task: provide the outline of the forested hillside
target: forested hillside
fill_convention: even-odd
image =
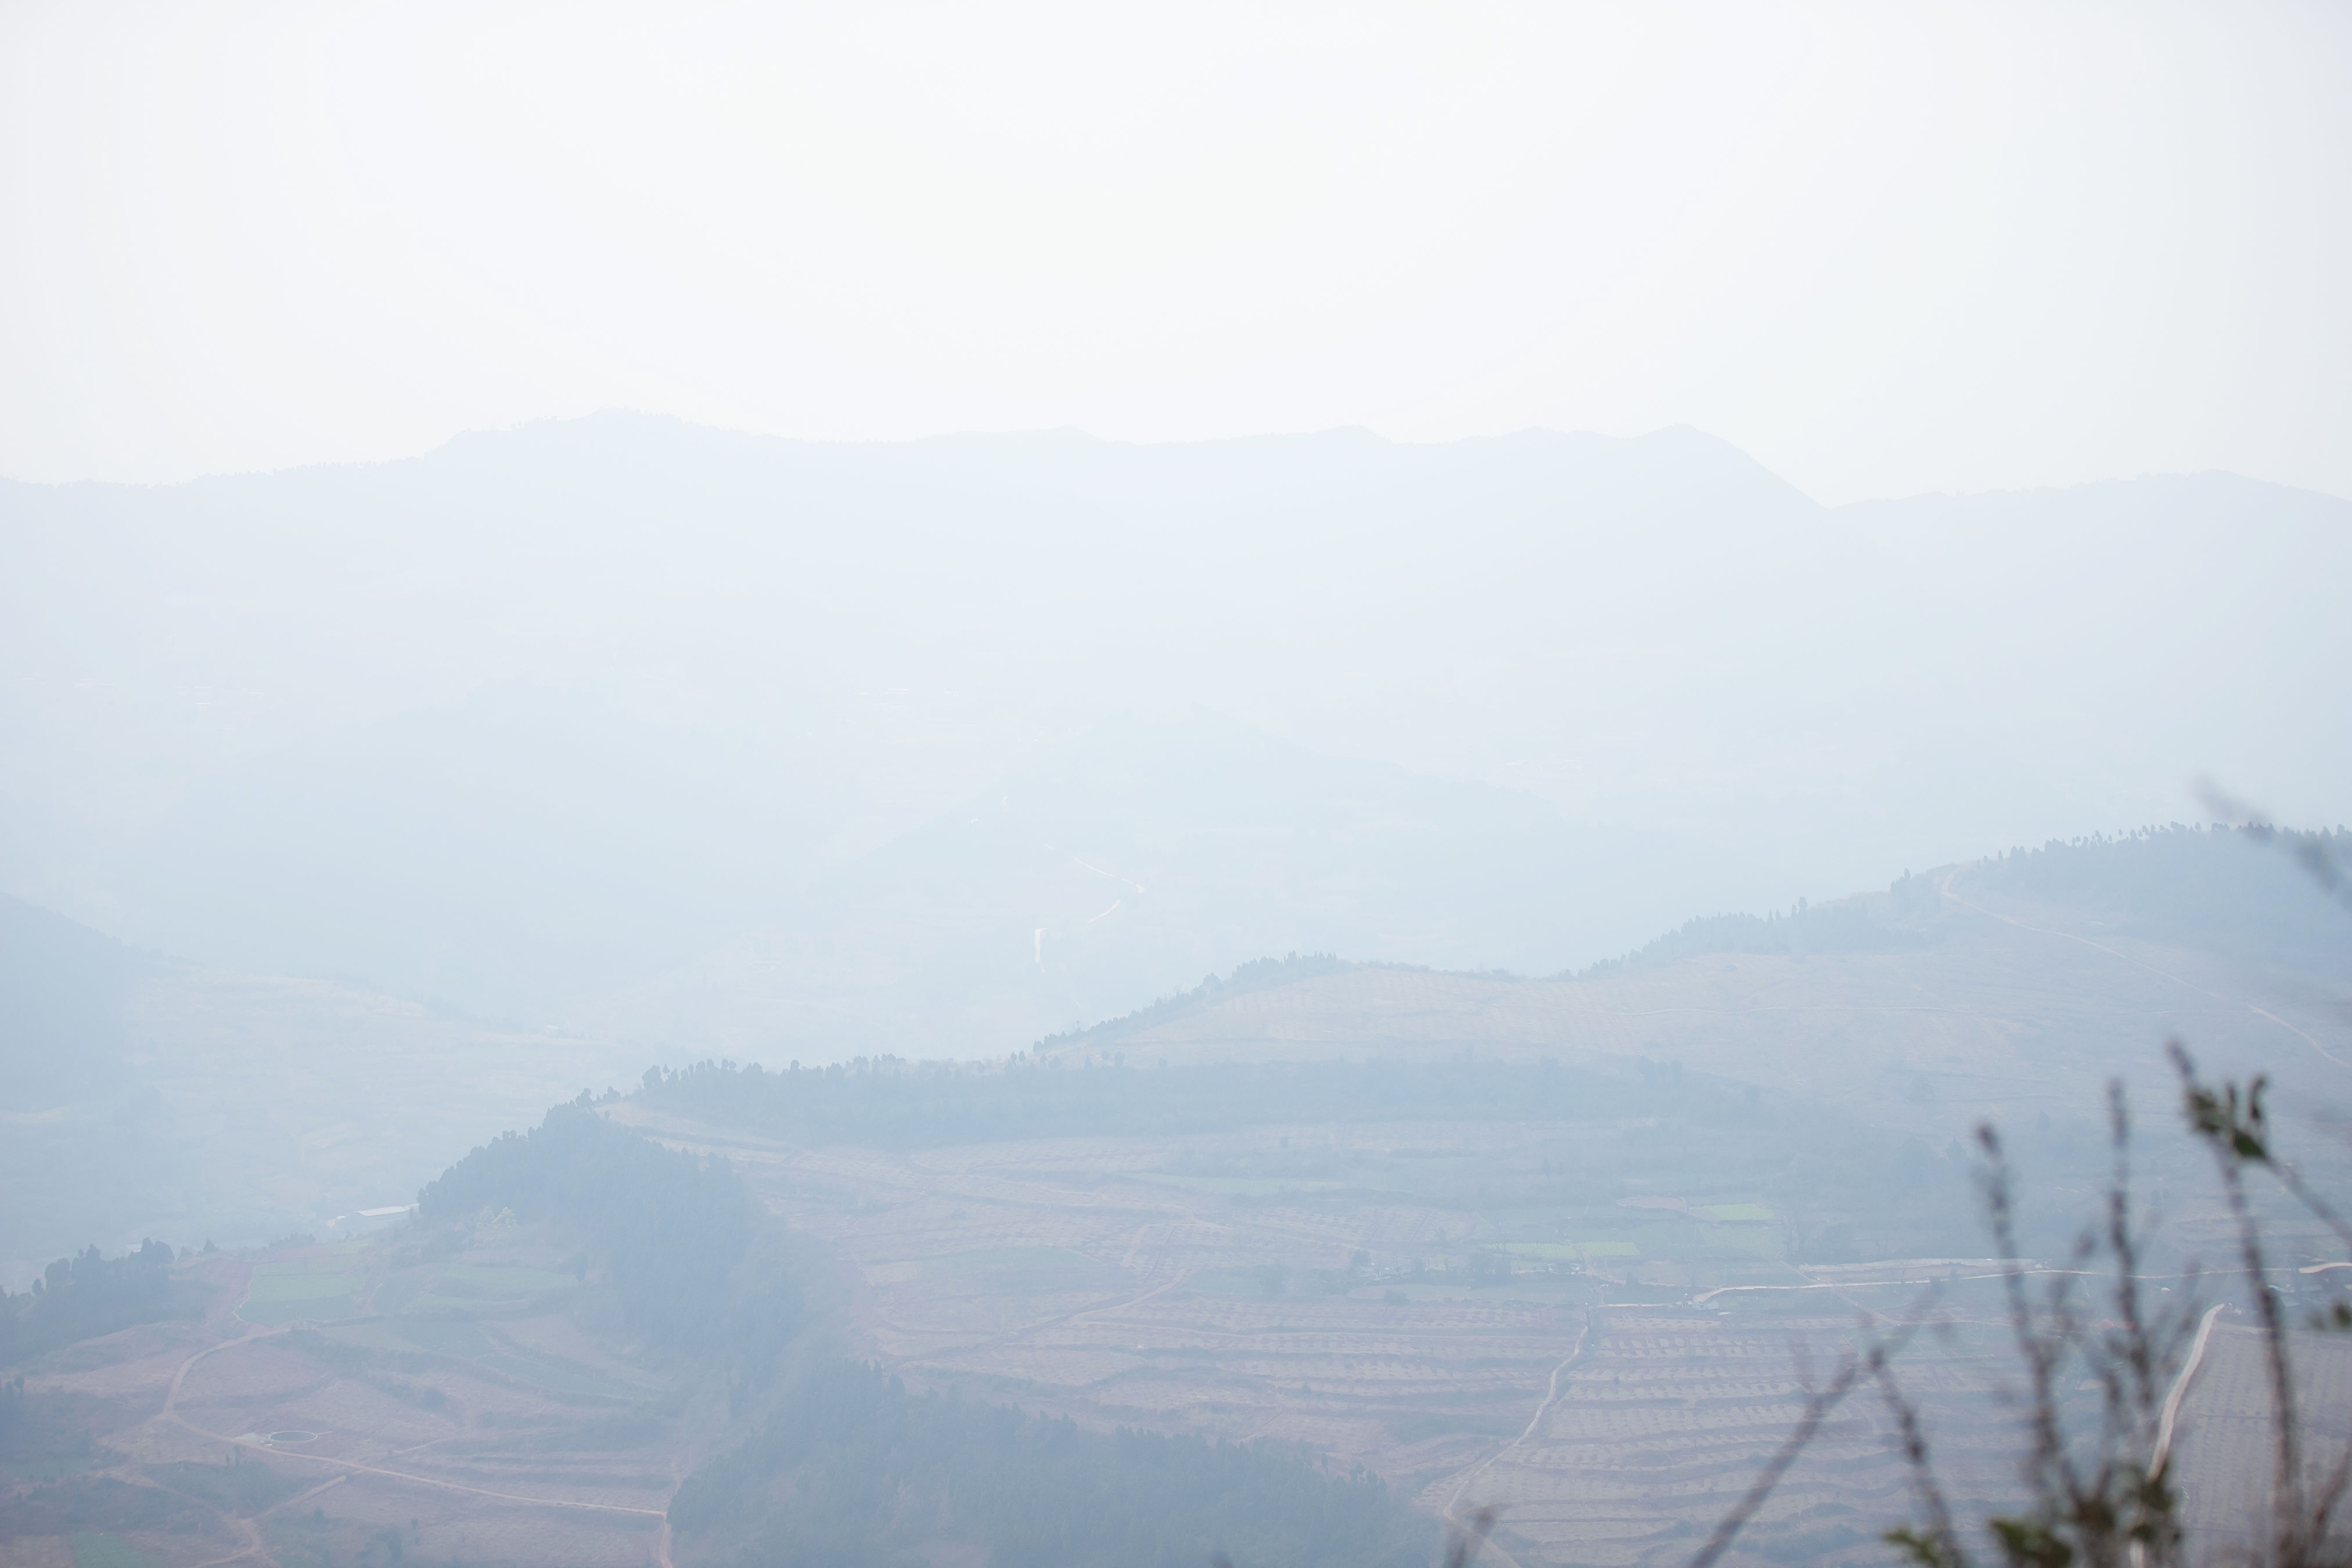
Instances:
[[[108,1259],[95,1246],[76,1256],[53,1261],[27,1292],[13,1293],[0,1289],[0,1366],[6,1366],[55,1348],[137,1324],[169,1317],[185,1310],[187,1304],[174,1287],[171,1273],[174,1249],[152,1238],[126,1256]]]
[[[2342,828],[2289,832],[2173,824],[2013,850],[1963,870],[1960,886],[2082,912],[2118,934],[2282,963],[2338,966],[2352,963],[2352,927],[2303,861],[2334,868],[2352,861],[2352,833]]]
[[[1434,1533],[1367,1473],[1328,1474],[1311,1453],[1119,1429],[1108,1436],[997,1405],[912,1394],[873,1368],[836,1362],[807,1376],[753,1438],[686,1480],[669,1511],[687,1561],[792,1568],[915,1568],[934,1560],[946,1541],[979,1545],[1003,1568],[1201,1568],[1221,1551],[1244,1564],[1297,1564],[1303,1568],[1419,1568],[1432,1561]]]
[[[1907,872],[1884,895],[1864,895],[1814,906],[1801,899],[1793,909],[1761,916],[1741,913],[1696,917],[1618,959],[1598,963],[1562,978],[1591,979],[1660,967],[1685,958],[1721,953],[1785,954],[1790,956],[1889,952],[1927,945],[1941,936],[1931,921],[1939,903],[1929,882]]]

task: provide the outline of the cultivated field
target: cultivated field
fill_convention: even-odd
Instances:
[[[1740,1299],[1741,1308],[1718,1313],[1620,1307],[1595,1313],[1591,1342],[1522,1435],[1470,1474],[1423,1494],[1433,1507],[1476,1500],[1499,1506],[1505,1544],[1521,1562],[1668,1565],[1687,1558],[1786,1437],[1803,1404],[1807,1369],[1818,1381],[1853,1338],[1860,1310],[1853,1303],[1812,1296]],[[1837,1413],[1742,1537],[1743,1554],[1780,1563],[1885,1562],[1879,1532],[1909,1514],[1908,1485],[1890,1418],[1866,1395]],[[1998,1496],[2009,1432],[1998,1408],[1984,1397],[1998,1368],[1979,1331],[1964,1330],[1956,1342],[1925,1343],[1906,1367],[1907,1391],[1929,1403],[1937,1426],[1939,1462],[1963,1504]]]
[[[1068,1414],[1098,1427],[1124,1424],[1306,1443],[1376,1471],[1434,1513],[1499,1506],[1498,1554],[1520,1564],[1674,1563],[1688,1552],[1796,1420],[1808,1357],[1822,1371],[1858,1331],[1916,1300],[1924,1281],[1988,1270],[1984,1260],[1803,1269],[1783,1262],[1769,1207],[1654,1195],[1618,1202],[1614,1236],[1559,1243],[1511,1239],[1559,1218],[1520,1205],[1420,1205],[1329,1179],[1170,1178],[1164,1170],[1362,1142],[1414,1167],[1465,1157],[1504,1167],[1549,1143],[1596,1135],[1590,1126],[1421,1124],[1273,1128],[1200,1140],[1053,1140],[914,1152],[782,1148],[628,1107],[615,1112],[669,1142],[721,1151],[777,1210],[858,1265],[864,1348],[914,1384]],[[1752,1534],[1745,1562],[1879,1561],[1876,1531],[1906,1508],[1905,1482],[1884,1413],[1858,1400],[1808,1457]],[[1934,1413],[1963,1502],[1989,1502],[2004,1489],[2007,1428],[1991,1400],[1995,1304],[1965,1281],[1943,1287],[1954,1334],[1920,1340],[1908,1377]],[[1474,1279],[1466,1266],[1481,1250],[1513,1258],[1513,1273]]]
[[[1828,1098],[1884,1123],[1950,1137],[1987,1116],[2012,1126],[2042,1114],[2074,1118],[2095,1107],[2107,1078],[2124,1076],[2146,1106],[2168,1106],[2173,1095],[2160,1045],[2172,1037],[2190,1041],[2214,1071],[2266,1071],[2326,1100],[2352,1093],[2352,1029],[2347,1029],[2340,984],[2071,926],[2080,919],[1976,892],[1946,907],[1937,944],[1886,953],[1711,955],[1582,981],[1518,979],[1393,969],[1353,971],[1257,992],[1117,1039],[1131,1061],[1328,1058],[1469,1050],[1496,1058],[1675,1060],[1689,1069]]]
[[[725,1152],[774,1209],[858,1266],[863,1346],[912,1382],[1118,1423],[1303,1441],[1377,1471],[1434,1512],[1500,1506],[1499,1550],[1517,1563],[1672,1563],[1688,1553],[1796,1420],[1804,1387],[1867,1322],[1882,1326],[1934,1284],[1947,1331],[1916,1339],[1902,1375],[1927,1409],[1939,1464],[1965,1518],[1995,1509],[2015,1488],[2001,1311],[1974,1226],[1923,1259],[1798,1265],[1796,1224],[1775,1209],[1747,1150],[1666,1127],[1590,1122],[1302,1124],[1201,1137],[1036,1140],[918,1151],[793,1147],[630,1104],[615,1113],[669,1142]],[[2305,978],[2140,942],[1961,888],[1946,889],[1939,943],[1879,955],[1714,955],[1580,983],[1359,969],[1245,994],[1151,1026],[1097,1034],[1059,1047],[1065,1068],[1130,1071],[1229,1060],[1641,1061],[1841,1104],[1945,1157],[1920,1179],[1966,1194],[1965,1140],[1979,1120],[2001,1123],[2029,1172],[2068,1170],[2054,1205],[2091,1196],[2105,1081],[2126,1078],[2156,1138],[2141,1178],[2168,1211],[2164,1269],[2227,1252],[2196,1152],[2172,1131],[2162,1040],[2188,1038],[2213,1071],[2270,1066],[2305,1103],[2343,1095],[2352,1042],[2326,989]],[[1867,1397],[1841,1411],[1742,1543],[1747,1562],[1882,1562],[1878,1531],[1908,1516],[1909,1494],[1886,1412]],[[2278,1239],[2298,1259],[2320,1243],[2311,1227],[2284,1222]],[[1844,1198],[1859,1215],[1883,1196],[1856,1191]]]
[[[1934,1284],[1949,1333],[1921,1335],[1903,1362],[1964,1515],[1979,1516],[2011,1487],[1999,1309],[1966,1194],[1970,1127],[1997,1119],[2060,1224],[2096,1193],[2103,1081],[2122,1075],[2157,1134],[2141,1177],[2168,1214],[2160,1270],[2227,1258],[2205,1171],[2171,1129],[2160,1042],[2184,1036],[2216,1070],[2278,1068],[2290,1106],[2343,1099],[2352,1033],[2311,980],[2067,927],[2055,914],[1954,896],[1939,943],[1873,955],[1713,955],[1580,983],[1359,969],[1234,997],[1159,1023],[1066,1042],[1042,1073],[1113,1073],[1146,1105],[1163,1062],[1561,1063],[1563,1083],[1637,1082],[1652,1110],[1580,1113],[1571,1091],[1480,1120],[1440,1119],[1416,1101],[1381,1120],[1297,1121],[1195,1133],[983,1138],[947,1148],[783,1140],[646,1096],[604,1110],[667,1144],[724,1154],[762,1203],[829,1252],[848,1348],[921,1388],[1129,1426],[1305,1443],[1442,1514],[1499,1506],[1498,1556],[1516,1565],[1672,1564],[1688,1553],[1795,1421],[1808,1376]],[[725,1419],[699,1410],[580,1301],[579,1258],[485,1213],[462,1247],[433,1256],[411,1229],[182,1264],[212,1299],[206,1319],[108,1335],[37,1364],[26,1380],[56,1421],[51,1472],[7,1462],[24,1486],[100,1487],[105,1530],[19,1529],[0,1563],[104,1562],[105,1537],[180,1568],[264,1551],[282,1561],[637,1564],[663,1560],[662,1510]],[[181,976],[142,1000],[143,1064],[203,1153],[292,1214],[404,1199],[436,1161],[610,1070],[586,1057],[319,986]],[[1908,1500],[1885,1412],[1866,1397],[1843,1410],[1746,1538],[1734,1563],[1876,1563]],[[2191,1522],[2218,1541],[2244,1509],[2261,1393],[2246,1342],[2224,1324],[2186,1399],[2181,1459]],[[173,1076],[235,1035],[246,1079],[222,1088]],[[2282,1263],[2312,1268],[2332,1255],[2309,1226],[2278,1230]],[[2311,1410],[2352,1410],[2343,1366],[2317,1366]],[[1869,1218],[1900,1199],[1925,1217],[1873,1231]],[[1704,1080],[1717,1111],[1676,1119]]]
[[[273,1253],[263,1258],[208,1258],[183,1277],[211,1300],[204,1321],[132,1329],[80,1345],[26,1380],[46,1424],[18,1441],[67,1458],[48,1493],[17,1499],[17,1530],[0,1545],[4,1563],[89,1563],[117,1550],[124,1563],[192,1565],[232,1560],[573,1563],[633,1568],[659,1559],[663,1510],[687,1458],[644,1413],[667,1393],[660,1381],[581,1330],[562,1310],[572,1280],[530,1234],[493,1229],[465,1253],[423,1261],[391,1238]],[[47,1515],[76,1527],[44,1534]]]
[[[2225,1551],[2249,1553],[2266,1545],[2246,1525],[2267,1509],[2273,1474],[2271,1381],[2260,1335],[2242,1323],[2218,1325],[2182,1400],[2179,1464],[2183,1478],[2183,1517],[2194,1539]],[[2352,1447],[2352,1342],[2340,1334],[2290,1336],[2298,1424],[2306,1429],[2302,1457],[2311,1497],[2317,1497]]]

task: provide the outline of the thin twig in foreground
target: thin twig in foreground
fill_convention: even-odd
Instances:
[[[1871,1375],[1912,1336],[1920,1320],[1916,1310],[1897,1330],[1877,1342],[1864,1354],[1849,1352],[1841,1357],[1832,1380],[1810,1395],[1801,1419],[1740,1500],[1719,1521],[1712,1535],[1688,1562],[1687,1568],[1709,1568],[1728,1550],[1740,1530],[1759,1510],[1791,1465],[1811,1441],[1832,1411],[1867,1376]]]

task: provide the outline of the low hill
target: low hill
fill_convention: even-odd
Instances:
[[[1901,879],[1887,891],[1772,916],[1696,920],[1615,962],[1554,980],[1362,965],[1226,996],[1212,993],[1040,1047],[1063,1055],[1116,1049],[1137,1060],[1425,1058],[1460,1051],[1510,1059],[1670,1059],[1697,1070],[1822,1095],[1898,1124],[1957,1136],[1980,1117],[2012,1118],[2092,1105],[2106,1078],[2124,1075],[2158,1104],[2171,1097],[2158,1047],[2169,1037],[2192,1041],[2220,1069],[2265,1068],[2332,1100],[2352,1099],[2352,1044],[2343,1004],[2352,985],[2352,923],[2287,855],[2244,832],[2171,828],[2045,847]],[[2346,835],[2314,839],[2340,854]]]
[[[1134,719],[1095,730],[1038,765],[996,780],[929,824],[808,885],[793,917],[770,922],[653,983],[609,998],[579,1016],[590,1032],[721,1052],[829,1061],[886,1052],[913,1058],[994,1056],[1272,952],[1328,951],[1357,961],[1541,971],[1625,942],[1680,909],[1703,874],[1696,847],[1666,837],[1571,826],[1554,806],[1521,790],[1415,775],[1392,765],[1321,755],[1202,710],[1155,722]],[[1643,878],[1650,886],[1638,899],[1610,894]]]

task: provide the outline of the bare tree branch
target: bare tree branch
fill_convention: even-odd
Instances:
[[[1896,1329],[1871,1342],[1866,1350],[1842,1354],[1830,1379],[1810,1394],[1798,1423],[1741,1500],[1718,1522],[1713,1533],[1688,1562],[1687,1568],[1710,1568],[1729,1548],[1739,1531],[1766,1502],[1790,1468],[1815,1437],[1827,1417],[1864,1379],[1881,1367],[1916,1332],[1926,1300]]]
[[[2352,909],[2352,869],[2346,867],[2327,835],[2281,828],[2260,811],[2221,791],[2211,780],[2200,780],[2195,788],[2200,801],[2217,820],[2233,826],[2265,846],[2284,847],[2314,881],[2328,896]]]
[[[2197,1080],[2193,1060],[2177,1039],[2168,1048],[2183,1085],[2184,1110],[2192,1127],[2212,1152],[2239,1242],[2242,1267],[2261,1322],[2273,1401],[2273,1500],[2275,1562],[2285,1565],[2304,1559],[2304,1516],[2294,1384],[2278,1295],[2269,1287],[2260,1230],[2246,1195],[2242,1167],[2248,1163],[2270,1163],[2263,1099],[2267,1080],[2257,1076],[2242,1097],[2234,1082],[2212,1090]]]

